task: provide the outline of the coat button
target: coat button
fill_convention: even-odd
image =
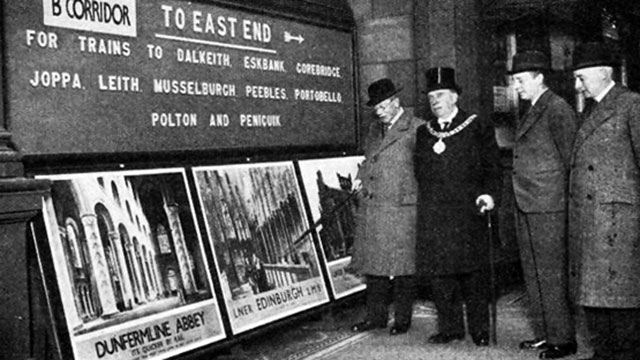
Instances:
[[[593,165],[589,165],[587,169],[590,171],[593,171],[594,169]]]

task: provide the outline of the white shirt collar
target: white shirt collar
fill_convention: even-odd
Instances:
[[[594,100],[598,102],[598,103],[602,101],[602,100],[614,86],[615,85],[615,81],[611,81],[611,82],[601,93],[594,97]]]
[[[403,114],[404,112],[404,108],[400,108],[400,109],[396,115],[389,123],[387,126],[387,129],[390,129],[398,120]]]
[[[438,123],[440,124],[453,122],[451,121],[457,116],[458,112],[459,111],[457,105],[452,112],[448,117],[444,118],[438,118]]]
[[[531,106],[532,108],[539,99],[548,89],[546,89],[544,90],[538,94],[535,98],[531,100]]]

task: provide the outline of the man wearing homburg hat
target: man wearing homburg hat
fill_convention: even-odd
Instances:
[[[577,47],[574,56],[573,74],[575,79],[575,89],[594,102],[593,109],[583,119],[577,133],[573,148],[571,162],[569,212],[569,275],[572,294],[577,304],[584,308],[587,327],[594,352],[592,359],[606,359],[625,360],[640,359],[640,95],[621,86],[613,80],[614,67],[618,65],[614,52],[601,43],[586,43]]]
[[[391,335],[405,334],[410,328],[413,302],[415,295],[415,240],[417,187],[413,171],[413,156],[415,145],[415,131],[424,121],[411,115],[401,105],[397,94],[402,88],[397,88],[390,79],[384,78],[373,83],[368,87],[369,100],[366,105],[373,108],[374,115],[380,120],[372,123],[364,143],[365,160],[361,165],[356,178],[360,185],[354,245],[351,267],[356,271],[366,276],[366,318],[353,326],[352,330],[358,332],[387,327],[388,319],[388,304],[395,301],[395,320],[390,330]],[[393,289],[392,294],[388,291],[391,284]]]
[[[547,55],[539,51],[525,51],[514,56],[512,69],[509,73],[513,76],[514,86],[521,99],[530,103],[529,109],[519,120],[515,136],[512,180],[516,204],[516,228],[522,268],[528,295],[534,338],[520,342],[520,348],[543,350],[538,356],[543,359],[555,359],[574,354],[577,350],[574,320],[568,294],[567,195],[571,151],[577,127],[576,115],[567,102],[550,90],[545,83],[545,77],[551,72]]]
[[[427,70],[426,74],[428,99],[432,115],[426,124],[418,128],[416,136],[415,171],[419,189],[418,214],[418,234],[416,251],[417,273],[431,280],[431,285],[438,318],[438,331],[427,339],[431,343],[442,344],[464,339],[466,335],[463,307],[466,303],[468,329],[474,343],[479,346],[488,346],[490,318],[489,309],[490,295],[489,264],[486,217],[481,214],[494,208],[500,181],[499,154],[493,127],[484,119],[458,108],[457,101],[462,89],[456,84],[454,68],[437,67]]]

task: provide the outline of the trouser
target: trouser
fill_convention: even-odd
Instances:
[[[516,216],[517,221],[518,241],[521,263],[529,301],[529,314],[535,338],[543,339],[552,344],[562,344],[576,342],[575,326],[574,317],[569,298],[566,226],[566,212],[544,213],[525,213],[518,210]]]
[[[489,317],[490,285],[488,273],[485,269],[467,273],[442,275],[434,276],[431,281],[434,302],[436,307],[438,318],[438,332],[446,334],[465,334],[464,311],[463,305],[466,305],[467,322],[470,334],[489,333]]]
[[[395,276],[392,281],[389,276],[382,276],[366,275],[366,300],[367,320],[377,325],[386,326],[389,312],[388,307],[393,301],[395,313],[395,322],[396,326],[410,326],[414,300],[416,295],[415,281],[413,276],[409,275],[405,276]]]
[[[620,309],[584,307],[587,327],[590,337],[590,342],[594,351],[594,359],[611,360],[636,360],[640,359],[640,308]]]

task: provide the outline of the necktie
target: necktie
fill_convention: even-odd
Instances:
[[[441,129],[442,130],[446,130],[449,126],[451,122],[449,121],[445,121],[443,122],[439,122]]]
[[[589,116],[593,111],[596,106],[597,106],[598,102],[592,99],[586,99],[585,102],[585,107],[582,112],[582,118],[585,119],[589,117]]]

